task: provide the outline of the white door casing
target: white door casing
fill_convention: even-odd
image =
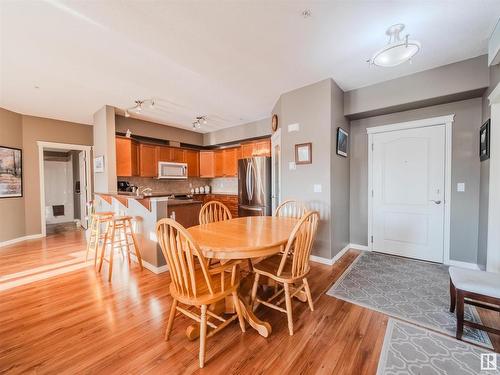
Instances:
[[[272,212],[274,212],[281,201],[281,128],[278,128],[274,133],[271,138],[271,147],[272,169]]]
[[[368,229],[369,239],[368,243],[370,250],[448,264],[449,260],[450,208],[451,184],[451,127],[453,115],[372,128],[367,129],[369,136],[369,198]]]
[[[84,151],[78,153],[79,176],[80,178],[80,224],[84,229],[88,228],[87,191],[88,187],[87,186],[86,175],[87,177],[86,168],[86,156]]]

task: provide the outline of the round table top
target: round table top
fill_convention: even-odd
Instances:
[[[252,217],[245,217],[190,227],[188,230],[200,247],[205,257],[219,259],[244,259],[253,258],[271,255],[279,252],[280,248],[285,245],[298,219],[282,217],[254,216]]]

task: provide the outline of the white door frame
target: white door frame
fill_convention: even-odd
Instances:
[[[418,128],[445,125],[445,172],[444,207],[445,211],[444,218],[444,242],[443,247],[444,251],[443,258],[443,264],[450,264],[450,233],[451,211],[451,173],[452,151],[452,125],[455,114],[449,115],[392,124],[367,128],[368,140],[368,248],[371,252],[373,248],[372,236],[373,234],[373,173],[373,134]]]
[[[272,170],[272,211],[274,214],[274,211],[281,201],[281,168],[282,153],[281,144],[281,128],[279,128],[271,135],[271,154],[272,162],[271,160]],[[274,148],[276,145],[280,145],[280,165],[277,177],[276,172],[274,167],[275,163]],[[275,180],[278,176],[279,183],[279,194],[276,193],[275,188]]]
[[[51,142],[37,141],[38,148],[39,168],[39,180],[40,202],[40,211],[41,233],[44,238],[46,236],[45,209],[45,197],[44,174],[44,161],[43,154],[44,148],[53,148],[67,150],[83,151],[85,154],[86,176],[86,197],[88,202],[92,200],[91,177],[90,163],[91,157],[91,152],[92,146],[81,145]],[[81,185],[81,190],[84,190]]]

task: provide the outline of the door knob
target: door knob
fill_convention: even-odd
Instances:
[[[431,201],[438,205],[441,204],[441,200],[429,200]]]

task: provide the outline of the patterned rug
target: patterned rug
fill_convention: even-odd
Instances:
[[[448,267],[443,265],[369,252],[363,252],[351,265],[330,289],[327,294],[334,297],[425,327],[442,332],[454,337],[456,329],[456,315],[449,312],[449,280]],[[464,340],[473,342],[491,348],[491,341],[485,332],[464,326]],[[481,322],[475,307],[466,304],[465,309],[465,319],[477,322]]]
[[[467,375],[486,374],[500,374],[500,358],[494,353],[432,331],[393,319],[389,319],[386,333],[377,371],[377,375],[416,374],[434,374]],[[481,354],[494,357],[483,357],[483,371],[481,371]],[[491,363],[487,363],[487,359],[492,359]],[[489,367],[493,369],[484,370]]]

